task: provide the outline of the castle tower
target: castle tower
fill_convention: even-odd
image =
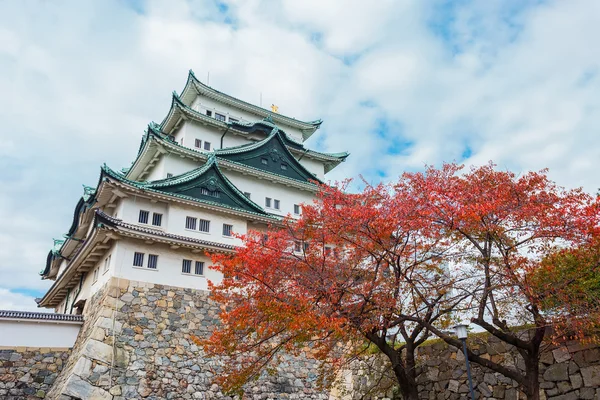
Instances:
[[[233,233],[244,234],[249,231],[266,231],[269,225],[276,227],[286,216],[299,217],[302,203],[311,203],[325,174],[345,160],[349,153],[322,153],[306,148],[304,143],[319,127],[322,121],[304,122],[253,105],[219,92],[200,82],[191,71],[181,95],[173,94],[170,110],[162,122],[149,124],[142,139],[137,155],[130,167],[119,171],[103,166],[96,187],[86,187],[75,208],[72,224],[62,241],[56,239],[41,276],[55,282],[37,304],[63,314],[82,314],[84,322],[66,363],[46,398],[70,399],[197,398],[228,398],[211,381],[214,372],[224,360],[207,359],[190,338],[208,335],[218,320],[219,306],[209,299],[208,281],[220,282],[220,274],[208,268],[211,262],[206,253],[234,251],[242,242]],[[265,376],[251,388],[252,398],[328,398],[316,387],[316,364],[310,357],[288,358],[278,366],[278,374]]]
[[[160,124],[150,123],[142,139],[137,156],[130,167],[117,172],[106,166],[101,167],[100,177],[95,187],[84,187],[84,194],[76,205],[72,224],[63,240],[56,241],[48,256],[41,278],[54,280],[54,284],[39,302],[40,307],[52,308],[61,313],[85,313],[85,304],[110,277],[195,289],[207,289],[207,280],[220,281],[218,273],[209,269],[210,262],[205,252],[231,252],[240,242],[231,233],[243,234],[250,230],[264,231],[270,223],[276,226],[286,215],[299,216],[302,203],[311,203],[317,188],[314,182],[322,182],[326,173],[345,160],[349,153],[328,154],[310,150],[302,144],[319,128],[321,121],[304,122],[266,110],[217,91],[199,81],[191,71],[181,95],[173,93],[170,111]]]

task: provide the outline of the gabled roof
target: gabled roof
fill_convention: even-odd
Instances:
[[[183,174],[160,180],[144,182],[129,180],[123,175],[109,168],[105,164],[102,168],[102,173],[139,189],[161,193],[195,201],[232,209],[248,213],[256,214],[266,217],[271,216],[236,188],[219,169],[216,158],[213,153],[205,165]]]
[[[236,98],[216,90],[198,80],[192,70],[190,70],[186,84],[182,92],[181,97],[189,107],[197,95],[202,95],[213,99],[217,101],[251,113],[261,118],[270,117],[277,123],[298,129],[302,132],[304,140],[308,139],[322,124],[322,120],[308,121],[303,121],[277,113],[271,111]]]
[[[275,127],[270,135],[265,139],[255,143],[245,144],[215,151],[216,155],[221,158],[247,165],[254,168],[285,176],[294,179],[305,182],[317,181],[322,183],[322,181],[304,167],[291,153],[287,146],[284,138],[284,134]]]

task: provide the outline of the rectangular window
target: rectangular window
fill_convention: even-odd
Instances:
[[[283,170],[287,170],[288,168],[287,164],[282,163],[281,165],[281,169]]]
[[[168,173],[167,172],[166,177],[169,178],[173,177],[173,174],[172,173]]]
[[[191,269],[192,261],[190,260],[184,259],[182,263],[182,273],[186,273],[187,274],[191,273]]]
[[[326,246],[324,250],[325,250],[325,255],[327,256],[331,256],[332,254],[332,248],[327,246]]]
[[[271,201],[272,199],[268,197],[266,197],[265,200],[265,206],[267,207],[271,207]]]
[[[219,120],[220,121],[225,122],[226,120],[226,116],[222,114],[216,113],[215,114],[215,119]]]
[[[143,267],[144,261],[144,253],[134,252],[133,266],[138,267]]]
[[[211,150],[211,143],[206,141],[204,143],[204,150],[209,151]]]
[[[303,242],[303,249],[305,252],[308,251],[309,247],[309,243],[307,242]]]
[[[294,214],[299,215],[301,214],[301,210],[300,205],[296,204],[294,204]]]
[[[249,199],[251,199],[251,193],[249,192],[244,192],[244,195]]]
[[[223,224],[223,235],[226,236],[232,236],[232,232],[233,226],[229,224]]]
[[[162,222],[162,214],[158,213],[153,213],[152,221],[152,225],[157,226],[161,226]]]
[[[280,201],[276,199],[274,201],[274,208],[278,210],[280,209]]]
[[[104,261],[104,266],[103,273],[107,272],[109,269],[110,262],[111,258],[111,255],[109,255]]]
[[[294,252],[301,252],[302,250],[301,241],[296,241],[298,240],[294,241]]]
[[[230,123],[234,123],[235,121],[235,123],[239,122],[239,120],[235,118],[229,117],[229,121]]]
[[[197,275],[203,275],[204,269],[204,262],[198,261],[196,261],[195,264],[195,269],[194,273]]]
[[[202,141],[199,139],[195,139],[195,147],[197,148],[201,148],[202,146]]]
[[[97,283],[96,282],[98,278],[98,268],[96,268],[95,270],[94,268],[93,275],[93,283]]]
[[[206,110],[206,115],[210,117],[212,116],[212,111],[208,110]]]
[[[197,222],[197,218],[188,216],[187,218],[186,216],[186,226],[185,224],[186,229],[195,230],[196,230]]]
[[[156,269],[157,267],[158,255],[149,254],[148,259],[148,268],[151,269]]]
[[[149,211],[144,210],[140,210],[139,215],[138,222],[143,224],[147,224],[148,223],[149,215]]]
[[[209,232],[210,230],[210,222],[209,220],[199,219],[199,231],[204,232]]]
[[[261,158],[261,163],[264,165],[268,165],[268,159],[266,158]]]

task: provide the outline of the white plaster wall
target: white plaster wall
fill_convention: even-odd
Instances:
[[[208,279],[218,284],[222,279],[222,274],[209,268],[212,263],[209,257],[201,253],[194,253],[185,249],[172,249],[168,246],[156,244],[149,245],[139,241],[127,240],[120,240],[116,246],[116,261],[114,273],[115,276],[131,280],[188,288],[208,290]],[[183,259],[189,259],[193,261],[205,261],[204,276],[182,273],[182,265]],[[143,268],[133,266],[133,258],[135,252],[145,253]],[[148,254],[158,255],[157,269],[146,269]]]
[[[79,332],[81,324],[73,324],[59,323],[47,321],[7,320],[0,320],[0,346],[7,347],[14,347],[18,346],[29,347],[42,347],[69,348],[73,346]]]
[[[163,179],[167,177],[167,173],[171,173],[175,176],[182,174],[201,167],[203,163],[195,161],[191,159],[187,158],[183,158],[178,155],[174,154],[165,154],[161,159],[164,163],[163,176],[156,179]]]
[[[212,99],[202,96],[198,96],[192,104],[193,109],[204,114],[207,109],[213,111],[213,117],[215,112],[226,115],[228,123],[230,116],[237,119],[241,122],[257,122],[263,119],[261,117],[251,113],[231,107],[227,105],[217,102]],[[303,141],[302,133],[298,129],[282,124],[278,124],[278,126],[291,136],[300,141]]]
[[[161,157],[151,169],[148,175],[143,178],[143,180],[150,181],[161,179],[162,179],[167,176],[166,175],[165,166],[165,162],[164,157]]]
[[[307,157],[303,157],[300,161],[300,165],[301,163],[306,169],[315,174],[319,179],[323,180],[325,176],[324,169],[324,164],[316,160],[311,159]]]
[[[249,192],[252,200],[267,211],[271,213],[284,216],[288,214],[294,215],[293,205],[302,203],[311,204],[315,196],[310,192],[286,186],[282,184],[274,183],[266,180],[262,180],[232,171],[226,171],[226,175],[235,186],[242,192]],[[265,207],[265,197],[280,200],[280,210]]]
[[[155,229],[159,229],[166,230],[168,225],[168,204],[161,202],[153,202],[150,200],[142,197],[132,196],[121,200],[119,211],[119,218],[128,223],[134,224]],[[152,216],[154,212],[163,214],[162,219],[162,223],[160,227],[154,226],[151,224],[152,220]],[[149,212],[148,224],[138,224],[140,210],[145,210]]]
[[[228,224],[233,225],[233,232],[239,234],[245,234],[247,231],[247,220],[244,218],[217,213],[197,207],[188,207],[177,205],[171,205],[169,208],[169,223],[168,232],[179,235],[231,245],[241,245],[241,240],[236,238],[223,236],[222,234],[223,224]],[[210,221],[210,232],[206,233],[198,231],[189,230],[185,228],[186,218],[188,216]]]
[[[207,141],[211,143],[210,151],[221,148],[221,138],[225,130],[216,129],[213,127],[208,125],[204,125],[195,121],[186,121],[182,129],[184,132],[184,146],[197,150],[204,151],[204,142]],[[223,148],[241,145],[253,142],[249,137],[254,137],[257,139],[261,139],[265,137],[263,135],[257,136],[253,135],[247,136],[236,135],[230,132],[227,132],[223,139]],[[199,139],[202,140],[202,148],[195,148],[195,139]]]

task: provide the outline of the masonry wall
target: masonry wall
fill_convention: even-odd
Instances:
[[[219,371],[219,361],[204,357],[202,351],[191,341],[191,336],[206,336],[218,322],[217,317],[220,308],[208,299],[208,292],[112,278],[110,282],[90,299],[84,315],[86,320],[66,366],[48,396],[53,399],[84,399],[119,400],[144,398],[151,399],[232,399],[222,393],[217,385],[212,384],[213,374]],[[297,359],[291,357],[280,365],[276,374],[266,376],[247,388],[247,399],[327,399],[327,395],[316,390],[316,365],[309,358]]]
[[[541,400],[570,400],[587,399],[600,400],[600,347],[582,345],[574,341],[562,347],[549,347],[542,355],[540,363],[540,376]],[[420,399],[443,400],[470,399],[464,356],[462,352],[439,341],[430,344],[419,348],[418,366],[421,373],[417,379]],[[380,399],[401,398],[397,393],[387,360],[379,354],[371,357],[368,369],[363,362],[339,380],[343,387],[334,398],[339,399]],[[474,389],[478,399],[505,399],[510,400],[525,399],[524,394],[520,393],[515,382],[499,374],[471,362]],[[477,354],[506,366],[524,370],[524,361],[512,346],[507,345],[492,337],[479,335],[471,340],[470,346]],[[380,379],[382,371],[385,377]]]
[[[0,399],[10,400],[23,399],[36,399],[45,398],[47,393],[62,370],[70,354],[70,348],[56,348],[0,347]]]

